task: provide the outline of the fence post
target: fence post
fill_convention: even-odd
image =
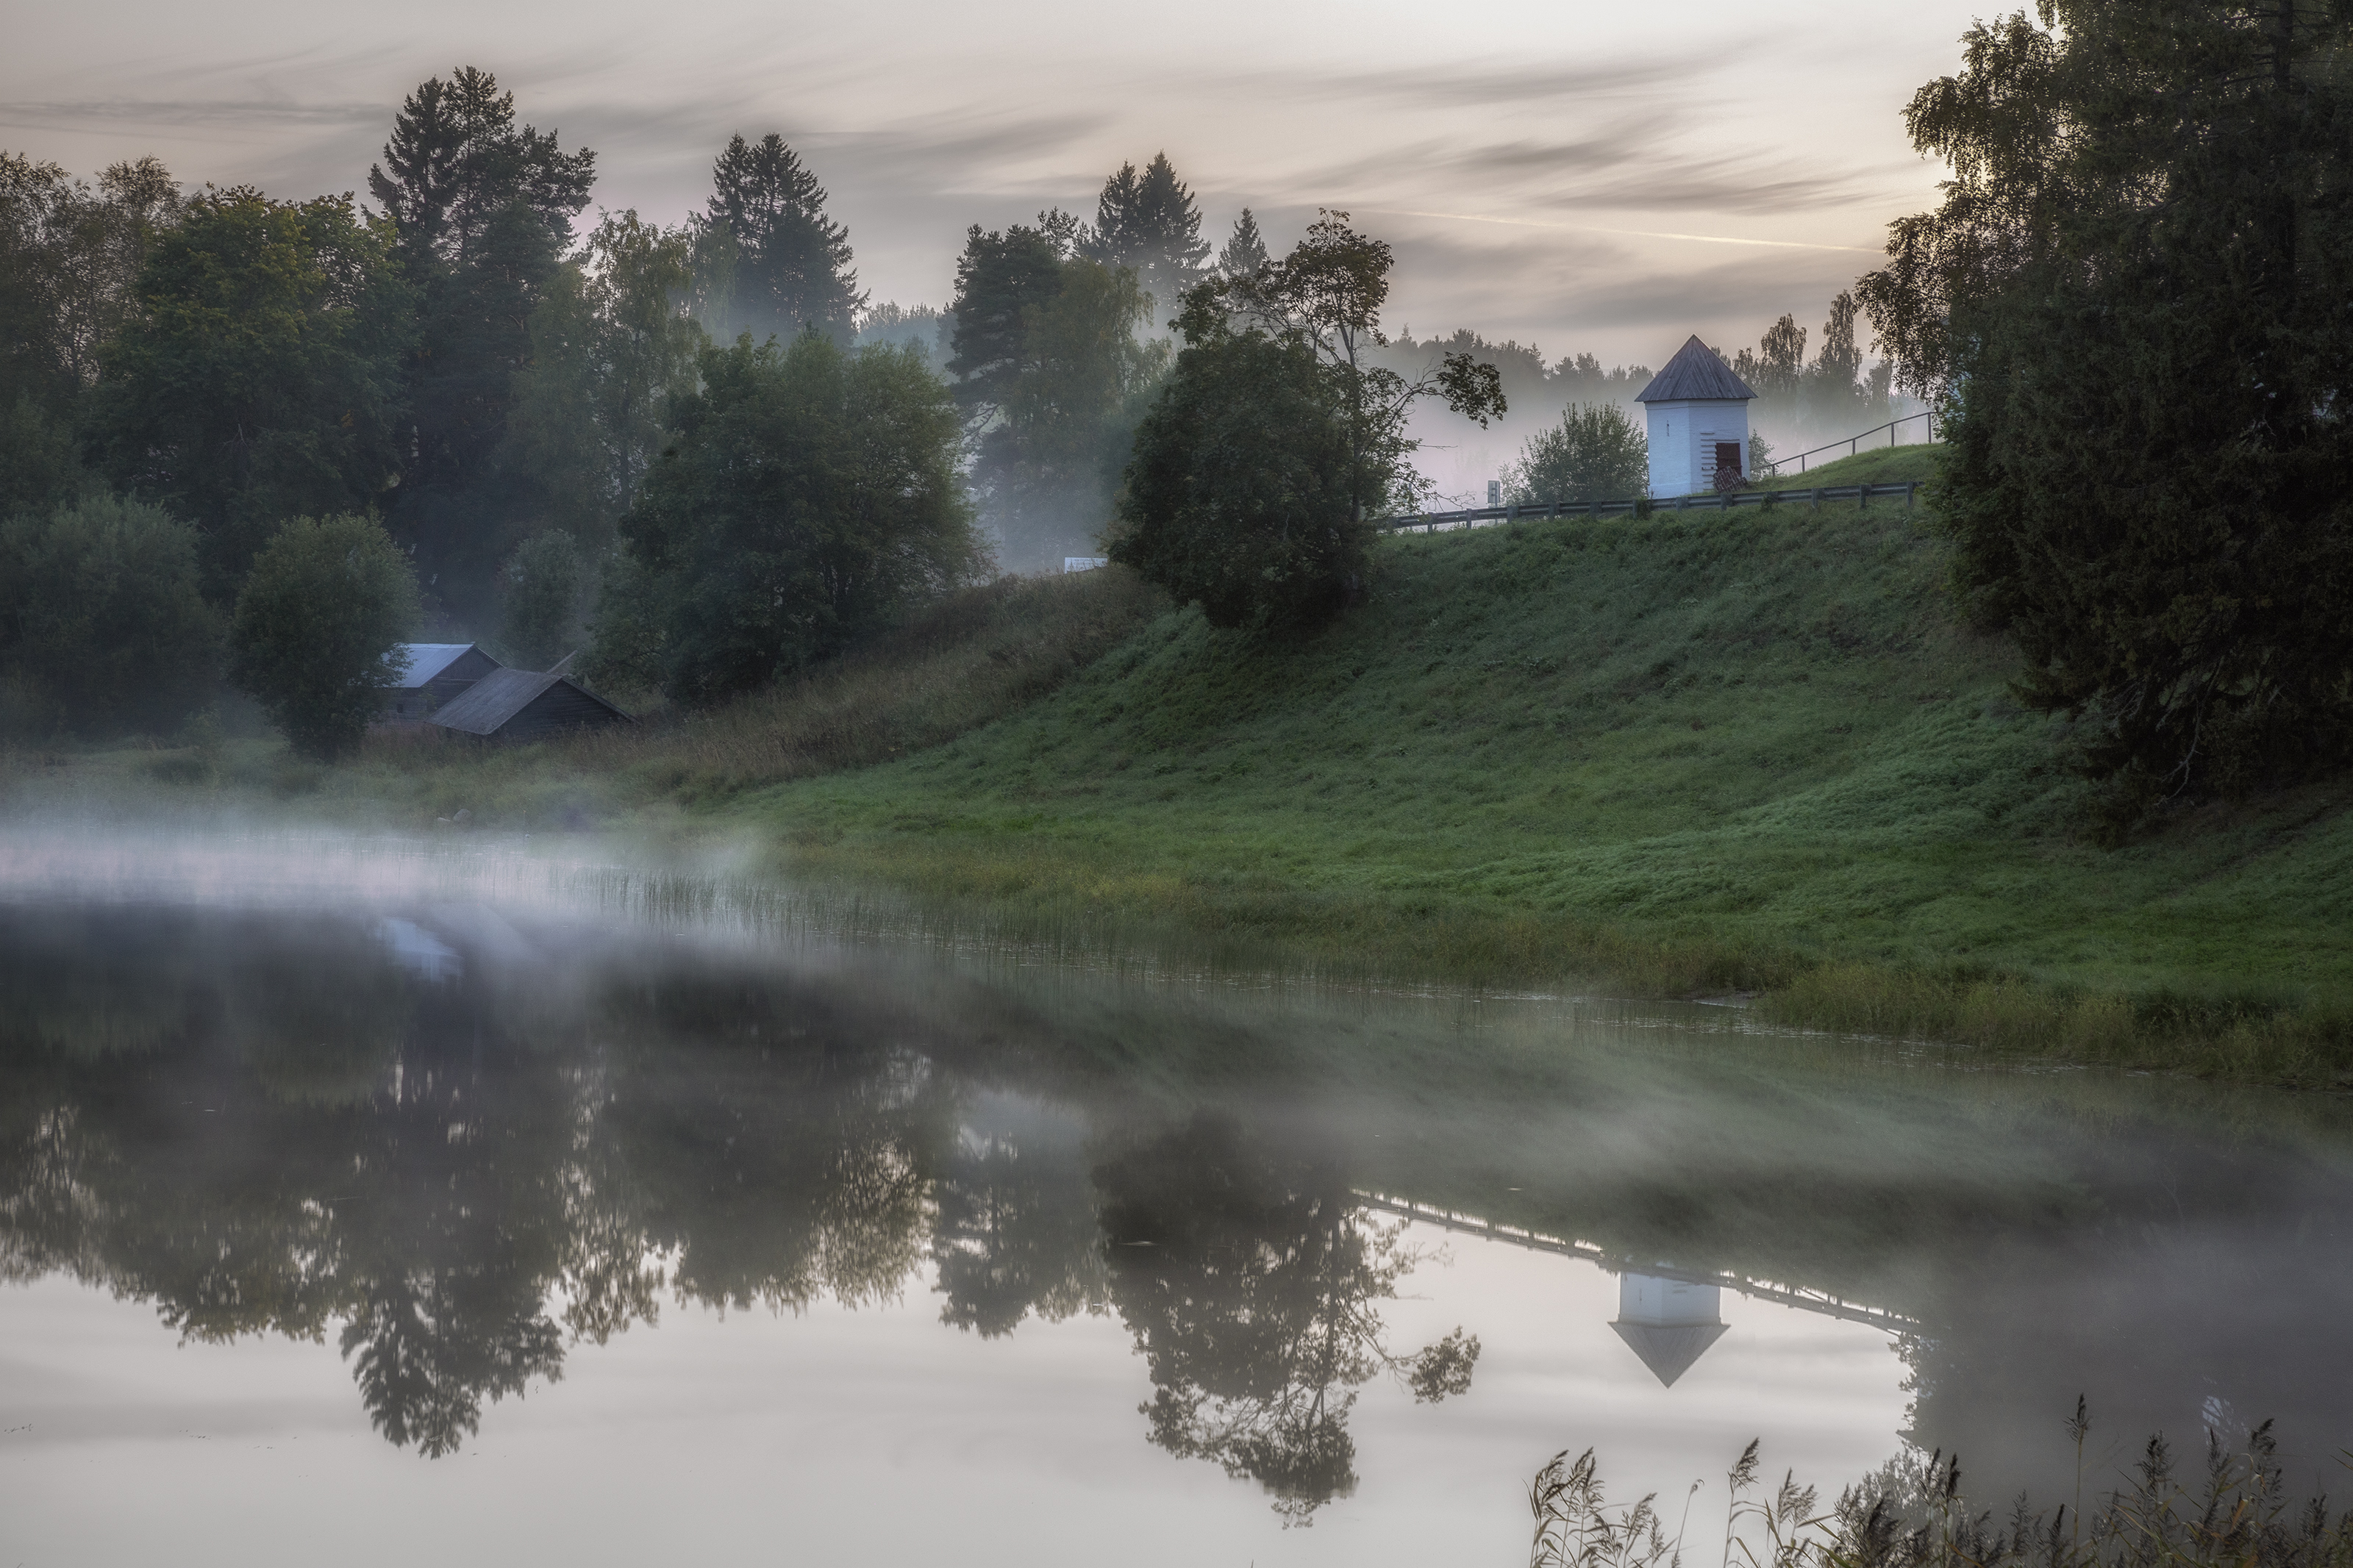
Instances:
[[[1909,514],[1914,509],[1914,498],[1918,487],[1918,481],[1909,481],[1906,486],[1906,510]]]

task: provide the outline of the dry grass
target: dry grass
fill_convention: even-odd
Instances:
[[[359,770],[411,775],[465,773],[494,800],[501,776],[527,752],[535,775],[553,771],[616,781],[625,797],[705,802],[799,778],[867,765],[955,739],[1049,693],[1166,609],[1160,595],[1124,569],[1113,568],[1064,577],[1008,577],[952,595],[913,622],[797,679],[710,710],[682,710],[657,706],[636,723],[525,749],[491,748],[428,727],[373,732],[356,762]]]

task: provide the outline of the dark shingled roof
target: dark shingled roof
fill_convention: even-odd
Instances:
[[[506,732],[521,737],[559,728],[626,720],[628,716],[565,675],[501,668],[480,679],[431,716],[433,724],[471,734],[489,736]],[[523,724],[513,722],[535,706],[548,710]]]
[[[1609,1325],[1666,1386],[1672,1386],[1729,1327],[1719,1322],[1665,1325],[1633,1323],[1619,1321]]]
[[[1713,400],[1751,400],[1758,395],[1694,334],[1635,399],[1641,403]]]

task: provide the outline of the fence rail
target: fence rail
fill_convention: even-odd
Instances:
[[[1375,519],[1374,527],[1389,533],[1438,532],[1540,519],[1577,518],[1595,520],[1611,516],[1731,510],[1741,507],[1794,505],[1822,506],[1844,501],[1865,507],[1873,500],[1903,498],[1907,511],[1913,508],[1921,481],[1734,491],[1658,500],[1640,498],[1620,501],[1527,503]]]
[[[1799,463],[1802,475],[1806,460],[1812,456],[1833,450],[1841,444],[1849,447],[1848,456],[1857,455],[1861,440],[1873,437],[1883,430],[1890,434],[1890,447],[1898,445],[1894,433],[1898,427],[1914,420],[1926,420],[1927,441],[1933,443],[1936,440],[1934,410],[1924,410],[1892,420],[1886,424],[1855,437],[1841,439],[1791,457],[1768,460],[1765,467],[1777,473],[1781,465],[1793,461]]]

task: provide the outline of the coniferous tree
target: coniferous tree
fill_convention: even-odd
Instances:
[[[1097,220],[1084,247],[1091,258],[1134,270],[1158,317],[1173,316],[1179,296],[1206,278],[1211,246],[1200,235],[1201,219],[1192,195],[1162,152],[1140,173],[1129,163],[1107,179],[1098,200]]]
[[[713,165],[714,189],[704,223],[726,235],[716,254],[723,254],[730,278],[724,318],[704,323],[722,338],[747,329],[758,339],[772,335],[789,340],[811,326],[844,344],[854,335],[856,315],[866,299],[859,290],[846,229],[824,212],[828,196],[814,174],[779,135],[771,132],[754,144],[734,134]]]
[[[1888,264],[1857,289],[1911,386],[1947,398],[1943,512],[1958,542],[1957,577],[1980,616],[2014,636],[2029,666],[2017,689],[2034,707],[2074,717],[2083,766],[2102,782],[2105,821],[2120,830],[2162,802],[2238,793],[2353,763],[2353,513],[2342,476],[2353,470],[2353,212],[2340,196],[2353,173],[2353,89],[2339,67],[2353,34],[2343,9],[2047,0],[2039,24],[2022,15],[1970,29],[1963,70],[1921,89],[1906,115],[1916,145],[1954,163],[1942,206],[1892,225]]]
[[[1219,254],[1217,269],[1221,277],[1230,279],[1253,276],[1270,262],[1270,256],[1251,211],[1245,206],[1235,224],[1232,233]]]
[[[492,74],[469,67],[423,83],[405,100],[369,187],[396,227],[399,255],[421,297],[417,342],[406,376],[408,414],[398,495],[389,519],[395,533],[413,547],[431,596],[459,608],[488,613],[495,565],[513,541],[516,498],[500,463],[520,372],[532,361],[531,321],[569,248],[572,221],[587,205],[596,163],[593,151],[563,152],[556,132],[517,124],[512,93],[501,92]]]

